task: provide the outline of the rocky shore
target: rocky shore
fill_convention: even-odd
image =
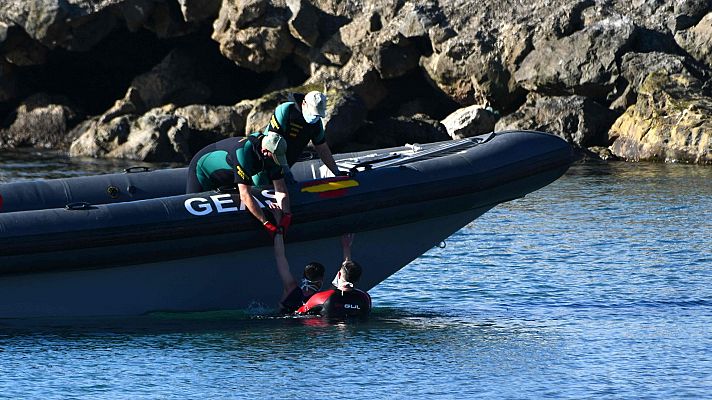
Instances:
[[[325,122],[329,144],[335,152],[367,149],[466,137],[495,130],[534,129],[556,133],[590,157],[712,164],[712,0],[506,0],[498,2],[450,0],[433,1],[239,0],[5,0],[0,3],[0,150],[27,146],[67,150],[71,156],[108,157],[142,160],[185,162],[204,145],[224,137],[243,135],[263,129],[275,106],[295,92],[324,89],[329,97],[329,116]]]

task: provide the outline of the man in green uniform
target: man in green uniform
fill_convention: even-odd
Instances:
[[[286,230],[291,222],[291,217],[288,192],[285,184],[283,167],[287,166],[287,159],[285,154],[287,150],[287,141],[277,133],[271,132],[267,134],[256,133],[244,138],[228,138],[209,145],[198,152],[193,158],[189,166],[186,189],[186,193],[194,193],[216,189],[222,186],[237,186],[242,203],[263,225],[272,236],[277,232]],[[279,222],[280,228],[268,221],[260,207],[250,193],[250,188],[253,184],[253,176],[262,173],[267,181],[273,183],[277,202],[284,214]]]
[[[339,171],[326,140],[322,119],[326,116],[327,97],[319,91],[312,91],[305,95],[299,94],[294,94],[294,100],[280,104],[275,110],[264,133],[277,132],[286,139],[288,145],[286,155],[288,166],[291,167],[299,158],[306,145],[311,141],[316,151],[325,165],[337,176],[345,175],[348,173]],[[290,170],[285,168],[288,179],[293,181]],[[264,174],[259,174],[258,180],[264,179]]]

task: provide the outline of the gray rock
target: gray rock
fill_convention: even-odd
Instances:
[[[183,17],[185,22],[198,22],[214,18],[218,15],[221,6],[222,0],[178,0]]]
[[[204,84],[197,80],[197,76],[194,68],[195,62],[189,53],[178,50],[174,50],[150,71],[134,78],[130,85],[137,91],[143,105],[148,109],[171,103],[179,106],[204,102],[210,97],[210,89]]]
[[[155,7],[155,3],[151,0],[136,0],[132,1],[120,3],[115,12],[124,20],[127,28],[130,32],[135,32],[141,29],[151,15]]]
[[[679,0],[674,3],[673,15],[670,16],[668,22],[668,26],[673,33],[674,33],[680,30],[684,30],[696,25],[705,14],[712,9],[712,3],[708,0]]]
[[[368,148],[372,149],[402,146],[406,144],[427,143],[446,140],[450,139],[444,126],[438,121],[432,119],[425,115],[420,114],[412,117],[394,117],[381,120],[365,125],[362,129],[358,131],[355,138],[356,142],[362,144],[359,148],[364,149]]]
[[[500,119],[494,128],[498,131],[516,129],[543,131],[553,133],[565,139],[578,147],[583,148],[594,146],[608,146],[608,131],[615,118],[615,114],[611,111],[588,98],[576,95],[568,96],[545,96],[531,93],[528,97],[526,103],[517,111]]]
[[[176,109],[172,114],[185,120],[190,130],[189,145],[191,154],[195,153],[207,145],[226,138],[236,136],[242,136],[245,130],[247,115],[251,107],[222,106],[200,105],[191,105],[189,106]]]
[[[309,47],[313,47],[316,43],[319,36],[318,25],[319,18],[316,8],[311,5],[308,1],[302,0],[287,0],[287,4],[292,14],[288,22],[289,29],[293,37]]]
[[[40,93],[25,99],[14,112],[14,119],[8,128],[0,133],[0,142],[4,148],[25,147],[38,147],[45,148],[66,149],[73,138],[68,132],[79,120],[82,116],[66,98]]]
[[[152,110],[140,117],[126,115],[113,119],[107,123],[101,124],[96,117],[77,127],[75,131],[83,131],[70,147],[70,156],[118,158],[152,162],[166,161],[185,162],[190,161],[191,151],[188,141],[191,132],[187,122],[184,118],[174,115],[168,110],[158,108]]]
[[[621,76],[626,83],[625,89],[622,91],[617,99],[613,101],[609,108],[618,112],[622,113],[631,105],[635,103],[638,89],[647,75],[653,72],[659,71],[663,71],[668,74],[681,73],[687,71],[684,57],[658,52],[652,52],[650,53],[628,53],[623,56],[620,63]]]
[[[601,98],[606,96],[613,88],[614,84],[620,73],[616,61],[629,47],[635,36],[635,26],[629,18],[622,16],[605,19],[561,39],[545,42],[528,54],[515,74],[515,79],[527,90],[554,95],[577,94]]]
[[[683,48],[698,61],[704,64],[709,68],[712,68],[712,12],[710,12],[694,27],[684,31],[680,31],[675,35],[675,39],[679,45]]]
[[[327,92],[329,107],[327,117],[324,122],[327,141],[328,145],[332,150],[341,148],[353,140],[355,133],[362,127],[367,116],[367,109],[365,104],[361,98],[352,91],[344,90],[332,90]]]
[[[212,38],[220,44],[220,50],[223,55],[234,62],[239,66],[258,72],[276,71],[280,69],[282,61],[293,52],[295,44],[288,27],[289,12],[285,9],[276,8],[264,1],[252,1],[224,2],[218,18],[214,23]]]
[[[477,105],[462,108],[454,112],[445,118],[442,122],[451,138],[456,139],[460,139],[475,136],[493,131],[497,119],[495,114],[484,107]]]

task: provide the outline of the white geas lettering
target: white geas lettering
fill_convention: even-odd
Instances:
[[[236,203],[233,196],[229,194],[219,194],[217,195],[213,195],[208,199],[200,197],[190,198],[184,201],[184,205],[187,211],[193,215],[202,216],[210,214],[214,210],[218,213],[244,211],[246,208],[245,204],[240,202],[239,207]],[[264,200],[268,205],[271,203],[269,199],[277,199],[273,191],[265,190],[260,194],[269,200]],[[265,208],[265,204],[256,197],[252,196],[256,203],[261,208]]]

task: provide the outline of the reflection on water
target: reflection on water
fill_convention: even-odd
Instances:
[[[160,313],[132,319],[68,321],[0,321],[0,397],[179,398],[342,398],[346,397],[391,398],[708,398],[712,390],[712,330],[712,202],[712,169],[686,165],[608,163],[575,165],[563,178],[526,198],[500,205],[449,238],[445,249],[433,249],[371,291],[376,309],[369,322],[332,324],[313,318],[283,318],[240,311],[208,313]],[[3,156],[0,181],[114,171],[134,164],[97,161],[87,166],[73,161],[24,153],[11,159]]]

